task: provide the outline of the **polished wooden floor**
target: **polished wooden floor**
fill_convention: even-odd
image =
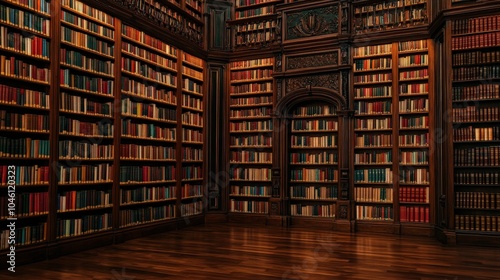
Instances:
[[[70,280],[89,279],[137,280],[142,279],[250,279],[254,280],[275,279],[295,279],[308,280],[331,279],[360,279],[365,280],[386,279],[500,279],[500,249],[483,247],[445,246],[431,238],[384,235],[353,234],[303,229],[289,229],[269,227],[257,227],[238,225],[219,224],[193,227],[154,235],[111,246],[104,247],[74,254],[47,261],[16,267],[16,272],[0,271],[0,280],[13,279],[66,279]]]

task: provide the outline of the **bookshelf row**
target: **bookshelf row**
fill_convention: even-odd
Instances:
[[[494,15],[457,19],[452,21],[451,27],[452,47],[451,53],[452,71],[452,87],[451,96],[453,139],[453,148],[452,161],[454,173],[453,183],[454,197],[454,225],[456,230],[476,232],[498,232],[498,196],[499,172],[497,171],[499,154],[498,140],[500,140],[499,113],[500,104],[497,78],[500,74],[497,65],[500,48],[498,48],[500,24],[500,16]]]
[[[18,188],[15,204],[16,217],[23,218],[17,228],[16,245],[27,245],[110,230],[114,226],[125,227],[202,213],[204,128],[204,61],[194,56],[190,55],[103,12],[77,0],[62,0],[60,10],[55,10],[51,2],[40,0],[20,4],[16,1],[5,1],[0,4],[0,114],[0,157],[6,162],[0,166],[0,179],[1,183],[13,182]],[[0,198],[2,224],[9,217],[6,204],[8,196],[4,194]],[[191,0],[189,5],[199,12],[201,2]],[[50,22],[59,18],[61,23],[56,27]],[[53,34],[61,34],[61,41],[55,41]],[[15,176],[7,176],[12,164]],[[6,247],[3,231],[1,249]],[[119,205],[113,205],[113,201],[120,201]],[[49,209],[55,209],[56,213],[49,213]],[[118,217],[118,221],[112,221],[113,216]]]

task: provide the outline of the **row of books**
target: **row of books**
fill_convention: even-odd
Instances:
[[[230,154],[230,159],[231,163],[271,163],[272,161],[272,153],[268,152],[263,152],[251,150],[244,150],[242,151],[231,151]]]
[[[311,105],[309,106],[301,106],[296,108],[292,111],[292,115],[294,118],[307,117],[315,116],[316,117],[323,117],[334,116],[338,113],[336,107],[325,105],[324,106],[318,105]]]
[[[18,5],[32,9],[36,11],[41,14],[48,15],[50,14],[50,2],[52,1],[46,0],[39,0],[35,1],[25,0],[12,0],[10,1],[18,4]]]
[[[62,134],[77,136],[83,136],[90,137],[88,136],[101,137],[113,137],[113,125],[109,119],[103,119],[97,123],[93,122],[86,122],[64,116],[59,116],[59,132]]]
[[[48,192],[41,192],[21,193],[17,192],[15,197],[14,206],[15,217],[21,217],[39,215],[47,214],[49,209],[48,196]],[[5,219],[13,216],[9,210],[10,206],[8,205],[11,203],[7,197],[3,197],[0,200],[0,218]]]
[[[302,136],[292,135],[290,144],[292,148],[335,148],[338,144],[338,135],[331,135],[317,136]]]
[[[33,158],[48,158],[50,154],[50,149],[49,140],[26,138],[22,138],[0,137],[0,157],[4,157]]]
[[[137,160],[141,159],[146,160],[175,160],[176,156],[176,151],[174,147],[164,146],[143,145],[133,144],[120,144],[120,159],[133,159]]]
[[[258,59],[248,60],[243,60],[230,62],[230,66],[231,70],[236,69],[243,68],[247,68],[265,66],[272,66],[273,64],[273,59],[271,58],[262,58]]]
[[[156,83],[147,81],[137,81],[128,77],[123,77],[122,75],[121,84],[122,93],[129,95],[142,97],[151,100],[160,102],[164,104],[169,104],[174,105],[178,102],[175,94],[172,90],[159,87]]]
[[[267,93],[271,91],[273,87],[272,86],[272,82],[253,82],[245,84],[231,85],[230,88],[230,93],[233,94],[237,94],[256,93]]]
[[[398,49],[400,52],[411,51],[424,51],[428,49],[427,40],[423,39],[425,40],[419,40],[402,42],[398,42]],[[422,2],[427,0],[423,0],[420,2]]]
[[[114,149],[112,144],[104,144],[92,143],[88,141],[61,140],[60,139],[58,147],[59,155],[58,153],[60,159],[70,159],[74,160],[85,159],[113,159],[114,155]]]
[[[203,176],[203,171],[201,167],[199,166],[186,166],[182,167],[182,179],[185,180],[193,180],[191,179],[197,180],[202,178]]]
[[[452,97],[454,101],[478,100],[489,99],[496,99],[500,98],[500,85],[498,84],[482,83],[478,85],[466,86],[454,86],[452,89]]]
[[[270,96],[257,96],[259,97],[241,98],[231,98],[230,101],[230,105],[232,106],[259,105],[272,105],[272,97]]]
[[[417,70],[400,72],[399,75],[399,79],[402,81],[406,80],[421,79],[429,78],[428,69],[420,69],[422,70]]]
[[[429,100],[426,98],[420,98],[418,99],[408,99],[400,100],[399,103],[399,112],[402,113],[406,112],[407,113],[424,112],[428,112],[429,110]]]
[[[272,19],[266,19],[264,20],[259,20],[255,22],[251,22],[247,23],[239,24],[235,26],[235,29],[237,33],[248,32],[268,34],[270,34],[270,31],[266,31],[266,29],[269,30],[273,29],[277,27],[277,23],[276,20]],[[244,38],[244,36],[240,34],[240,38]]]
[[[392,102],[390,101],[379,101],[371,102],[361,101],[357,101],[354,105],[354,109],[357,113],[358,114],[390,114],[392,110]]]
[[[181,204],[181,216],[184,217],[196,215],[202,213],[204,208],[203,203],[202,201],[197,201],[195,202],[188,203],[184,204],[185,203]]]
[[[153,186],[147,187],[143,186],[138,188],[132,189],[120,189],[120,202],[122,205],[129,204],[146,202],[155,201],[159,201],[169,199],[176,199],[176,186]]]
[[[77,0],[62,0],[60,4],[64,7],[67,7],[82,14],[92,17],[92,18],[108,25],[114,25],[114,17],[111,16],[99,10],[89,6]]]
[[[429,187],[419,187],[413,186],[409,187],[401,186],[399,188],[399,198],[400,202],[423,203],[429,203],[430,199],[430,191]]]
[[[270,117],[273,112],[271,108],[269,107],[259,107],[261,108],[250,109],[234,110],[230,110],[230,117],[233,118],[238,118],[259,117]]]
[[[143,32],[127,25],[123,24],[121,30],[122,34],[131,39],[137,42],[139,42],[159,51],[160,51],[160,54],[164,54],[169,55],[175,57],[177,54],[177,49],[167,44],[162,41]],[[135,51],[130,51],[133,52]]]
[[[112,214],[108,213],[103,214],[85,215],[80,218],[72,219],[57,219],[57,238],[61,238],[86,234],[88,234],[100,231],[111,229],[112,225]]]
[[[471,66],[467,67],[453,68],[453,78],[455,81],[474,80],[485,80],[489,79],[500,78],[500,66],[494,66],[489,65],[485,66]]]
[[[97,190],[80,190],[78,191],[70,191],[62,192],[57,194],[57,206],[58,212],[75,211],[75,210],[90,209],[106,207],[112,206],[111,198],[111,194],[109,191]]]
[[[229,126],[229,130],[232,132],[243,131],[271,131],[273,128],[272,122],[273,121],[270,120],[266,121],[251,121],[235,122],[231,122]]]
[[[358,130],[370,130],[388,129],[392,129],[393,123],[392,119],[390,118],[383,118],[381,119],[356,119],[355,122],[355,129]]]
[[[136,123],[129,119],[122,119],[122,135],[125,136],[136,138],[150,139],[154,139],[166,141],[175,141],[176,137],[176,128],[164,127],[155,124],[149,123],[148,124],[142,123]]]
[[[455,192],[455,207],[459,208],[478,209],[500,209],[500,193],[488,192],[481,192],[470,191],[466,192]]]
[[[241,80],[253,80],[266,78],[270,78],[273,72],[272,69],[254,69],[256,70],[235,71],[231,72],[231,81],[233,82]]]
[[[232,212],[253,213],[259,213],[264,214],[268,213],[268,202],[266,201],[243,201],[232,199],[230,201],[230,211]]]
[[[329,151],[323,151],[301,152],[294,152],[290,153],[290,163],[295,164],[338,164],[338,152],[335,150],[331,150]]]
[[[182,94],[182,106],[186,108],[198,110],[203,110],[203,103],[202,99],[196,97],[188,94]],[[171,98],[168,99],[173,100],[175,101],[175,97]]]
[[[270,2],[274,2],[276,0],[237,0],[236,3],[236,7],[242,7],[249,6],[253,5],[266,3]]]
[[[204,139],[203,138],[203,133],[197,130],[195,130],[183,128],[182,131],[182,141],[189,142],[199,143],[203,143]]]
[[[230,139],[230,145],[233,146],[243,146],[241,147],[251,146],[255,147],[262,146],[266,146],[270,147],[272,144],[272,138],[268,136],[264,135],[253,135],[249,136],[231,136]]]
[[[399,120],[400,126],[400,128],[404,129],[405,128],[428,128],[429,126],[429,121],[430,121],[428,116],[422,116],[414,117],[400,116]]]
[[[362,152],[356,152],[354,156],[354,163],[357,164],[379,164],[383,163],[387,164],[392,163],[392,151],[366,151]]]
[[[92,77],[84,75],[74,74],[72,69],[60,69],[60,80],[61,86],[68,87],[72,89],[77,89],[98,94],[109,96],[113,96],[114,84],[114,80],[111,78],[106,79],[99,77]]]
[[[392,135],[390,134],[379,134],[375,135],[369,134],[370,135],[362,134],[364,135],[358,134],[356,134],[355,139],[355,147],[360,148],[386,147],[391,148],[392,148]]]
[[[27,107],[31,107],[49,109],[50,107],[50,97],[48,93],[43,91],[34,90],[23,88],[8,86],[10,85],[0,84],[0,104],[10,104],[22,106]]]
[[[426,168],[407,168],[403,169],[401,168],[399,172],[399,177],[400,183],[411,184],[429,184],[430,180],[430,174],[428,169]]]
[[[311,217],[309,216],[318,217],[325,217],[334,218],[335,216],[335,209],[336,205],[334,204],[322,205],[313,205],[295,204],[291,204],[291,215],[294,216],[306,216]]]
[[[0,75],[10,76],[23,79],[48,83],[50,78],[51,73],[50,69],[43,66],[39,66],[28,63],[14,56],[8,56],[0,55]]]
[[[203,150],[199,148],[187,147],[182,147],[181,153],[181,157],[183,161],[202,161],[203,159]]]
[[[494,47],[499,45],[500,41],[500,32],[492,32],[490,33],[486,33],[456,37],[452,37],[452,50],[461,50],[477,48],[486,47]]]
[[[50,41],[45,38],[34,36],[32,34],[24,33],[18,33],[17,31],[13,31],[8,28],[4,26],[0,26],[0,48],[8,49],[17,52],[31,56],[36,57],[47,59],[50,57]]]
[[[374,202],[391,203],[393,200],[393,188],[367,187],[354,187],[354,199],[358,202]]]
[[[125,183],[158,182],[170,181],[176,179],[176,166],[119,166],[120,174],[120,183]]]
[[[19,186],[28,185],[37,185],[48,184],[49,180],[49,166],[42,166],[37,164],[29,166],[15,166],[15,170],[11,170],[8,166],[4,165],[0,165],[0,181],[3,185],[7,185],[8,182],[10,186],[11,185]],[[10,170],[10,172],[7,171]],[[14,172],[14,174],[11,173]],[[14,179],[11,178],[14,177]]]
[[[455,166],[500,166],[500,146],[481,146],[479,147],[455,147],[454,152],[454,162]]]
[[[363,75],[358,75],[354,76],[354,83],[357,84],[369,83],[382,82],[391,82],[392,80],[392,73],[379,73],[381,74]]]
[[[399,85],[399,94],[402,95],[422,94],[425,94],[429,93],[429,84],[427,83],[415,83],[407,84],[409,83],[404,83]]]
[[[388,58],[382,57],[383,58],[362,59],[358,59],[354,61],[354,71],[375,70],[382,70],[389,69],[389,71],[392,67],[392,58]]]
[[[155,66],[151,66],[145,63],[122,57],[121,66],[125,74],[130,73],[138,75],[152,80],[160,84],[167,85],[172,87],[176,87],[177,81],[177,77],[173,74],[169,72],[164,72],[164,70],[159,68]]]
[[[185,184],[182,186],[181,193],[181,198],[189,198],[202,197],[204,189],[203,190],[203,185],[196,184],[196,185],[189,184]]]
[[[104,26],[93,21],[87,20],[86,19],[64,10],[62,10],[61,15],[61,19],[66,22],[78,27],[89,32],[94,33],[101,36],[111,38],[109,39],[114,39],[114,29]]]
[[[403,222],[412,222],[429,223],[430,221],[430,207],[428,206],[400,206],[400,221]]]
[[[62,26],[61,29],[61,40],[67,44],[91,50],[104,56],[110,58],[114,57],[114,46],[111,42],[103,41],[96,37],[82,32],[76,31],[68,27]]]
[[[275,10],[274,6],[264,6],[266,7],[254,8],[256,9],[251,9],[240,11],[236,11],[235,14],[235,19],[240,19],[253,17],[271,14],[275,14]]]
[[[183,90],[190,91],[188,92],[193,92],[197,94],[202,94],[202,84],[199,82],[194,81],[186,78],[184,78],[183,81]]]
[[[500,62],[500,51],[493,51],[483,50],[481,51],[474,51],[457,53],[453,53],[452,60],[453,66],[461,66],[478,64],[489,63],[496,63]]]
[[[120,210],[120,227],[125,227],[154,221],[172,218],[176,217],[175,216],[175,205],[163,205],[161,206],[151,206],[143,208],[133,209],[124,209]]]
[[[426,54],[417,54],[413,55],[410,55],[398,58],[399,65],[400,67],[417,66],[427,66],[429,62],[428,55]]]
[[[182,66],[182,73],[185,75],[196,78],[196,79],[203,80],[203,72],[200,72],[202,71],[195,69],[197,70],[184,66]]]
[[[402,151],[400,154],[400,163],[403,164],[428,164],[429,162],[429,154],[427,150],[421,150],[419,151]]]
[[[381,45],[375,45],[358,47],[354,48],[354,51],[353,56],[356,58],[367,56],[378,55],[391,55],[392,51],[392,44],[385,44]]]
[[[271,169],[269,168],[247,168],[230,166],[229,171],[230,179],[235,180],[261,181],[270,181],[272,174]]]
[[[393,182],[393,171],[389,168],[375,168],[371,169],[358,169],[354,171],[354,182],[357,183],[387,183],[389,184]]]
[[[136,102],[131,98],[126,97],[121,100],[121,110],[122,114],[132,116],[143,117],[155,119],[164,121],[168,121],[175,122],[177,117],[177,113],[176,109],[159,107],[157,104],[153,103],[148,104],[140,102]]]
[[[177,62],[171,57],[161,53],[152,52],[147,49],[143,47],[136,46],[131,43],[124,41],[122,41],[121,47],[122,55],[129,56],[133,58],[141,58],[154,65],[174,71],[177,69]]]
[[[339,177],[338,175],[339,173],[337,169],[329,168],[303,168],[301,169],[292,169],[288,172],[290,172],[290,180],[293,182],[333,182],[337,181]]]
[[[491,232],[500,232],[500,216],[486,215],[466,215],[457,214],[455,217],[455,230],[467,230]]]
[[[373,13],[363,14],[355,14],[355,27],[356,31],[361,32],[366,32],[366,31],[376,27],[379,28],[394,28],[394,26],[403,25],[415,25],[422,24],[427,22],[427,6],[420,7],[414,7],[410,8],[379,11]]]
[[[453,21],[452,26],[452,34],[456,35],[470,33],[477,33],[487,31],[491,31],[500,30],[500,16],[494,14],[494,16],[472,17],[474,18],[458,19]]]
[[[276,35],[274,30],[266,31],[262,31],[256,30],[249,33],[237,34],[236,37],[236,44],[237,46],[244,45],[248,45],[259,44],[265,42],[269,42],[276,39]]]
[[[338,195],[338,189],[336,185],[326,186],[297,186],[293,185],[295,186],[290,186],[290,194],[291,198],[301,199],[320,200],[333,200],[337,199]]]
[[[88,115],[97,115],[101,116],[112,117],[113,115],[112,108],[113,110],[113,102],[105,102],[92,100],[88,98],[77,95],[72,95],[65,92],[61,92],[60,106],[61,112],[67,112],[83,114]]]
[[[378,206],[360,205],[356,205],[356,220],[383,220],[387,221],[395,219],[394,218],[394,211],[392,207],[393,206]]]
[[[201,113],[196,113],[188,111],[189,112],[183,112],[181,116],[182,124],[186,124],[188,125],[202,127],[204,123],[203,121],[203,117]]]
[[[16,227],[15,232],[15,243],[16,247],[18,246],[29,245],[39,243],[47,240],[47,223],[40,223],[29,226]],[[0,231],[0,251],[11,247],[12,246],[9,242],[9,238],[11,237],[11,233],[9,229]]]
[[[231,195],[240,196],[270,196],[270,187],[268,186],[262,185],[240,186],[232,185],[231,188]]]
[[[292,131],[324,131],[322,130],[331,131],[337,131],[338,129],[338,121],[334,120],[321,119],[319,120],[299,120],[293,119],[292,122],[291,127]]]
[[[492,127],[481,127],[465,126],[461,126],[453,129],[453,140],[456,142],[479,141],[493,141],[500,140],[500,127],[496,126]]]
[[[500,171],[494,171],[490,170],[486,171],[460,170],[455,170],[454,179],[455,184],[466,185],[489,185],[498,186],[500,183]]]
[[[113,178],[112,169],[112,165],[108,163],[101,163],[99,164],[90,165],[70,166],[72,165],[64,166],[60,166],[58,174],[59,183],[62,184],[90,183],[111,182]]]
[[[63,66],[68,65],[83,69],[87,71],[99,73],[112,76],[114,75],[114,62],[110,60],[97,59],[93,57],[90,57],[77,51],[61,48],[60,51],[60,59]]]
[[[416,5],[422,4],[426,4],[428,0],[392,0],[388,1],[384,1],[383,3],[378,3],[370,5],[360,6],[356,7],[355,9],[355,13],[365,13],[369,12],[385,10],[389,9],[400,8]]]

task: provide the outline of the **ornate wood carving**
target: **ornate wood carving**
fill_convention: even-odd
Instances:
[[[140,17],[157,25],[161,28],[165,28],[174,34],[182,36],[194,42],[200,46],[203,44],[203,38],[202,33],[196,31],[191,28],[187,18],[180,21],[162,10],[172,10],[171,8],[164,5],[157,1],[157,7],[147,2],[139,0],[113,0],[118,4],[138,15]]]
[[[278,102],[282,97],[282,79],[277,79],[276,82],[276,102]]]
[[[346,205],[340,205],[339,207],[339,211],[338,218],[343,220],[348,219],[348,206]]]
[[[287,20],[286,25],[287,29],[286,40],[315,36],[338,33],[339,21],[339,16],[338,5],[332,5],[330,6],[317,8],[304,10],[299,12],[289,13],[286,18]]]
[[[341,21],[341,33],[348,33],[349,24],[349,3],[347,2],[342,2],[341,7],[342,12]]]
[[[287,57],[286,64],[286,69],[289,70],[306,68],[328,66],[334,66],[338,65],[338,55],[339,57],[338,51],[332,51],[334,52],[316,54],[310,55],[297,56],[293,56]]]
[[[270,210],[270,214],[273,215],[277,215],[281,214],[279,212],[279,204],[276,202],[272,202],[271,205]]]
[[[282,54],[280,53],[276,56],[275,61],[275,72],[282,72]]]
[[[341,64],[344,65],[345,65],[349,64],[349,45],[345,44],[342,44],[341,47]]]
[[[292,92],[299,89],[303,88],[318,87],[328,88],[334,90],[339,91],[339,73],[329,73],[331,74],[326,74],[306,76],[295,77],[286,79],[286,93]]]
[[[342,95],[346,101],[346,102],[344,105],[344,110],[348,110],[350,108],[349,89],[349,71],[342,71],[341,76],[342,74]]]

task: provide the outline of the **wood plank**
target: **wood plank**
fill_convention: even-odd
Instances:
[[[355,235],[324,230],[312,230],[301,228],[289,228],[227,224],[213,224],[185,228],[181,230],[165,232],[128,241],[123,243],[90,250],[47,261],[16,267],[16,274],[3,269],[0,273],[0,279],[117,279],[121,280],[138,279],[291,279],[474,279],[497,279],[500,274],[500,252],[497,248],[462,246],[444,246],[433,238],[359,233]]]

